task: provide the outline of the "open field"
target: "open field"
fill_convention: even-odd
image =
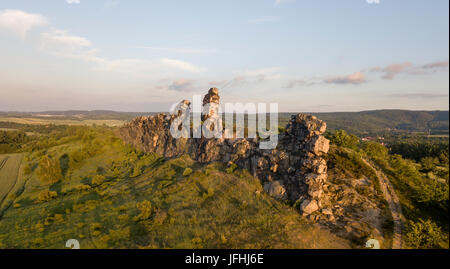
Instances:
[[[97,120],[89,119],[83,120],[61,119],[53,119],[31,118],[8,117],[0,117],[0,121],[7,122],[11,122],[23,124],[35,124],[44,125],[48,124],[61,125],[98,125],[117,126],[121,126],[126,122],[123,120]]]
[[[20,166],[23,156],[22,154],[11,154],[7,155],[0,155],[0,206],[6,197],[14,187],[16,184],[18,176]]]

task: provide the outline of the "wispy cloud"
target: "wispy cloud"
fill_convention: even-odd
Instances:
[[[115,71],[127,73],[141,74],[145,76],[156,72],[165,73],[180,71],[195,73],[203,72],[204,69],[188,62],[167,57],[163,57],[154,59],[139,59],[133,58],[129,59],[125,58],[119,59],[108,59],[99,55],[95,46],[89,39],[77,35],[71,34],[68,31],[55,28],[47,28],[46,31],[41,31],[39,35],[40,48],[43,52],[62,57],[80,60],[93,65],[93,69],[105,71]],[[18,35],[22,38],[25,38],[26,34],[34,28],[40,26],[49,26],[48,20],[43,15],[29,13],[19,10],[2,10],[0,13],[0,28],[14,33]]]
[[[197,73],[204,71],[204,69],[194,65],[188,62],[184,61],[166,58],[164,58],[160,60],[162,64],[176,68],[187,71]]]
[[[257,83],[269,80],[273,80],[282,78],[282,76],[279,72],[280,68],[278,67],[272,67],[268,68],[264,68],[237,72],[234,77],[234,78],[228,81],[222,86],[223,88],[231,86],[238,86],[242,84],[251,83]]]
[[[405,63],[392,64],[382,68],[380,67],[375,67],[370,70],[373,72],[379,72],[383,73],[382,79],[383,78],[384,79],[391,80],[397,75],[406,71],[412,67],[412,63],[408,62],[403,62]]]
[[[38,14],[27,13],[20,10],[4,10],[0,12],[0,29],[4,29],[14,33],[18,35],[22,38],[25,38],[26,34],[32,29],[36,27],[48,25],[48,22],[46,18]]]
[[[182,92],[191,91],[195,90],[194,83],[195,85],[195,81],[194,80],[184,79],[180,79],[175,81],[169,86],[169,90],[178,91]]]
[[[443,98],[447,98],[450,96],[447,94],[442,94],[424,93],[401,93],[399,94],[395,94],[387,95],[387,97],[396,98],[418,99],[428,99]]]
[[[292,79],[288,81],[284,87],[285,88],[289,88],[289,89],[297,87],[305,87],[312,86],[318,83],[318,82],[313,80],[299,79]]]
[[[365,79],[365,74],[361,72],[356,72],[356,73],[348,75],[340,76],[336,76],[328,78],[324,80],[325,83],[340,84],[359,84],[367,82],[366,77]]]
[[[446,61],[442,61],[426,64],[422,66],[422,68],[429,69],[435,69],[448,68],[449,66],[449,62],[448,60]]]
[[[351,84],[356,85],[368,82],[367,76],[373,73],[380,73],[382,79],[388,80],[392,80],[398,75],[402,74],[411,75],[419,75],[432,74],[438,71],[447,69],[449,66],[449,60],[441,61],[420,65],[416,65],[409,62],[397,63],[391,64],[384,67],[374,67],[362,70],[349,75],[313,77],[300,79],[296,78],[292,78],[288,80],[284,87],[285,88],[307,87],[323,83],[334,84]]]
[[[216,49],[202,48],[188,48],[162,47],[142,46],[136,46],[132,48],[151,50],[150,51],[158,53],[165,53],[184,54],[197,55],[218,53],[217,52],[219,51]]]
[[[74,50],[78,50],[84,48],[92,47],[92,43],[88,39],[78,36],[68,34],[67,31],[55,29],[53,31],[47,32],[41,34],[42,38],[42,42],[43,46],[50,46],[50,49],[57,49],[70,50],[70,51]]]
[[[440,61],[426,64],[422,65],[415,65],[409,62],[399,63],[392,64],[384,67],[374,67],[369,70],[371,72],[378,72],[383,74],[382,77],[384,79],[390,80],[394,79],[397,75],[401,74],[416,75],[421,75],[433,73],[439,70],[446,69],[449,65],[449,60],[445,61]]]
[[[67,0],[65,1],[69,4],[80,4],[80,0]]]

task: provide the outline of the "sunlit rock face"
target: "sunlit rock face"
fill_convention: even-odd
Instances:
[[[269,150],[260,149],[258,139],[238,138],[229,139],[219,138],[175,138],[171,135],[170,128],[181,112],[179,111],[173,115],[167,115],[163,113],[153,116],[136,118],[121,128],[119,134],[126,143],[131,144],[146,152],[153,152],[168,158],[176,157],[186,154],[196,161],[203,163],[218,161],[226,163],[230,165],[235,164],[242,169],[246,169],[259,178],[266,192],[278,199],[294,201],[299,201],[304,214],[310,214],[320,209],[323,192],[322,187],[327,178],[327,164],[323,157],[329,151],[329,141],[322,136],[326,129],[326,123],[314,116],[303,114],[293,115],[283,132],[279,134],[276,148]],[[211,88],[204,97],[203,103],[207,108],[202,111],[202,121],[221,116],[217,113],[220,100],[218,88]],[[179,104],[180,109],[185,109],[190,106],[190,102],[185,100]]]

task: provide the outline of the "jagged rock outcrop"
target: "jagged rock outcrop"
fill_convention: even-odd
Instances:
[[[321,135],[326,131],[326,123],[313,116],[304,114],[293,115],[283,132],[279,134],[277,147],[270,150],[259,149],[259,143],[257,139],[236,138],[232,139],[216,138],[174,138],[170,132],[170,127],[181,111],[175,115],[167,115],[163,113],[154,116],[137,118],[122,127],[119,132],[124,141],[146,152],[154,152],[168,158],[176,157],[187,154],[194,160],[204,163],[219,161],[230,165],[235,164],[239,167],[247,170],[260,179],[265,191],[278,199],[287,199],[293,202],[297,201],[301,203],[301,208],[305,215],[321,209],[323,191],[322,187],[327,178],[327,165],[322,156],[328,152],[329,146],[329,141]],[[217,88],[212,88],[204,98],[203,105],[211,104],[202,112],[202,120],[204,121],[212,117],[221,117],[217,113],[220,99]],[[191,104],[186,100],[179,104],[185,107]]]

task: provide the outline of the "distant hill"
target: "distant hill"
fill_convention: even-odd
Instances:
[[[375,110],[371,111],[351,112],[310,113],[327,122],[328,130],[342,129],[357,135],[374,134],[380,134],[396,132],[426,132],[430,131],[435,134],[448,134],[449,126],[449,111],[421,111],[399,110]],[[279,118],[279,125],[284,126],[287,122],[293,113],[280,113]]]
[[[349,132],[357,134],[370,133],[383,133],[387,131],[428,132],[429,131],[443,133],[449,131],[449,111],[419,111],[397,110],[377,110],[373,111],[351,112],[319,113],[313,113],[321,119],[327,122],[329,129],[343,129]]]
[[[0,117],[29,117],[38,118],[53,119],[80,120],[130,120],[136,117],[157,114],[153,112],[121,112],[106,110],[94,110],[90,111],[82,110],[70,110],[68,111],[53,111],[31,112],[0,112]]]
[[[421,111],[399,110],[374,110],[373,111],[347,112],[310,113],[327,122],[328,130],[343,129],[349,132],[357,135],[374,134],[381,134],[389,132],[426,132],[430,131],[435,134],[448,134],[449,126],[449,111]],[[116,120],[129,121],[137,117],[158,114],[155,112],[120,112],[104,110],[85,111],[79,110],[73,110],[69,111],[54,111],[32,112],[0,112],[0,117],[20,117],[62,120]],[[285,126],[293,113],[279,113],[279,126]]]

